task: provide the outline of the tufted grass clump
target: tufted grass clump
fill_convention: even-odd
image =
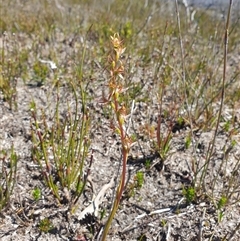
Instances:
[[[90,140],[88,135],[90,119],[88,110],[82,107],[82,112],[79,112],[78,101],[76,90],[74,88],[75,107],[74,112],[68,107],[67,113],[63,120],[60,120],[60,115],[59,110],[60,104],[58,99],[56,106],[54,119],[52,125],[48,124],[44,112],[42,112],[40,117],[38,117],[37,107],[33,101],[31,109],[33,123],[32,128],[32,133],[33,149],[32,151],[34,160],[39,166],[45,182],[60,203],[64,201],[62,194],[65,187],[67,189],[71,197],[68,201],[74,204],[82,194],[87,181],[87,173],[84,172],[85,162],[88,156],[90,144]]]
[[[93,157],[89,155],[89,150],[91,142],[89,132],[91,127],[90,116],[90,111],[87,105],[87,89],[83,73],[83,65],[85,54],[85,47],[83,51],[82,59],[73,72],[73,78],[67,80],[67,90],[71,96],[71,101],[67,101],[61,95],[60,90],[62,86],[58,78],[53,86],[56,96],[56,101],[53,106],[54,113],[50,121],[46,114],[47,110],[38,108],[34,101],[30,104],[30,108],[32,120],[31,130],[32,141],[33,145],[32,150],[32,156],[34,160],[39,166],[41,172],[46,185],[48,186],[59,203],[68,203],[72,206],[77,203],[85,188],[90,170],[93,161]],[[41,77],[41,81],[46,81],[45,70],[43,73],[41,68],[37,65],[34,70]],[[55,75],[57,76],[59,71],[57,68]],[[85,166],[88,158],[88,167]]]

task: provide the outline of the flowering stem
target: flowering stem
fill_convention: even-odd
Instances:
[[[116,193],[116,195],[112,209],[105,226],[102,237],[102,241],[105,241],[111,224],[120,203],[121,199],[124,189],[126,176],[127,162],[128,156],[130,149],[131,143],[131,139],[128,137],[124,127],[126,112],[125,104],[120,101],[119,96],[123,91],[122,84],[121,85],[122,74],[124,70],[123,64],[119,59],[121,55],[125,49],[122,45],[122,41],[120,39],[118,34],[115,34],[111,39],[112,44],[113,48],[113,52],[109,57],[111,69],[110,70],[111,77],[109,83],[109,100],[108,100],[111,105],[116,116],[116,120],[117,124],[115,128],[119,135],[121,139],[122,147],[122,171],[118,187]]]

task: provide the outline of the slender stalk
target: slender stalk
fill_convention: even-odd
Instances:
[[[216,126],[213,138],[209,145],[207,153],[206,162],[202,173],[200,179],[200,184],[203,183],[203,187],[206,192],[205,184],[204,182],[205,180],[205,176],[206,176],[209,165],[213,152],[217,134],[219,127],[221,117],[223,109],[225,96],[225,87],[226,77],[227,57],[228,48],[229,30],[230,20],[232,4],[232,0],[229,1],[229,6],[226,24],[225,28],[224,47],[224,61],[223,74],[222,85],[221,98],[220,105],[218,113]]]
[[[178,1],[179,0],[175,0],[175,4],[176,10],[178,27],[179,37],[179,41],[181,52],[182,78],[183,83],[184,87],[184,95],[186,106],[186,112],[188,116],[188,120],[191,128],[191,134],[192,138],[194,141],[195,143],[195,140],[192,127],[193,127],[191,115],[191,112],[188,98],[186,78],[186,69],[185,58],[185,54],[182,37],[181,28],[181,23],[179,14]],[[194,145],[193,144],[194,151],[196,154],[196,149]],[[193,161],[193,169],[195,169],[195,164]]]
[[[107,235],[111,224],[117,210],[121,200],[122,195],[124,190],[126,174],[126,167],[128,155],[128,152],[126,151],[124,151],[124,146],[123,149],[123,166],[122,170],[121,179],[119,183],[119,185],[117,189],[116,196],[111,213],[110,214],[106,223],[102,237],[102,241],[106,240]]]

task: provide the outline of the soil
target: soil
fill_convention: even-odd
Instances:
[[[170,150],[163,161],[159,155],[153,151],[153,143],[146,130],[146,125],[157,126],[158,102],[153,98],[152,103],[141,101],[136,101],[132,113],[128,118],[130,133],[136,135],[138,140],[132,148],[127,165],[127,179],[126,188],[119,208],[111,226],[107,240],[165,240],[169,241],[186,240],[222,240],[226,236],[227,240],[240,240],[240,231],[233,232],[240,222],[239,188],[240,184],[239,163],[239,146],[238,142],[231,148],[229,132],[224,131],[222,122],[217,134],[213,155],[210,162],[205,181],[208,193],[214,192],[216,198],[215,203],[201,193],[201,190],[197,190],[196,197],[192,202],[188,203],[183,193],[183,188],[191,186],[194,178],[194,163],[198,163],[198,168],[204,164],[208,151],[208,147],[215,130],[211,128],[193,128],[194,138],[189,148],[186,148],[186,139],[191,131],[188,123],[179,123],[174,119],[162,119],[162,130],[164,134],[168,133],[170,122],[172,139]],[[87,63],[94,67],[92,79],[102,79],[102,81],[92,81],[89,90],[89,99],[88,106],[90,110],[92,128],[90,132],[91,144],[89,153],[93,155],[93,162],[86,191],[77,204],[73,212],[68,201],[59,204],[45,184],[39,167],[32,157],[32,148],[31,129],[33,122],[30,109],[30,103],[34,100],[39,111],[43,108],[47,117],[47,121],[51,123],[54,112],[55,103],[58,97],[56,88],[51,81],[39,86],[34,82],[30,84],[18,79],[17,85],[16,110],[11,110],[1,95],[0,104],[0,149],[10,149],[13,145],[18,157],[18,165],[16,181],[10,204],[0,212],[0,240],[5,241],[16,240],[20,241],[35,240],[41,241],[52,240],[99,240],[113,202],[121,168],[121,147],[120,142],[110,126],[110,121],[100,100],[102,92],[107,87],[107,78],[99,64]],[[236,189],[229,203],[222,209],[223,213],[222,221],[218,221],[220,211],[216,209],[217,198],[221,197],[221,192],[229,187],[229,179],[235,176],[234,180]],[[63,118],[72,97],[68,86],[61,84],[60,89],[60,111]],[[148,83],[142,86],[145,93],[151,93],[153,84],[152,74],[140,66],[135,81],[141,83],[140,76],[143,71],[147,72],[143,77],[149,79]],[[137,172],[143,172],[144,180],[142,187],[131,190]],[[84,217],[83,212],[87,207],[91,207],[92,199],[99,197],[97,204],[98,213],[87,213]],[[40,221],[46,218],[51,222],[52,229],[48,232],[41,231],[39,227]],[[56,43],[67,52],[72,50],[69,44],[71,36]],[[236,123],[234,139],[239,141],[239,111],[234,111]],[[31,193],[37,186],[41,191],[41,200],[35,201]],[[163,100],[163,107],[168,108],[171,98],[171,94],[167,93]],[[232,119],[232,109],[225,107],[224,112],[224,118]],[[64,62],[66,57],[59,51],[59,65]],[[209,189],[215,177],[216,181],[214,190]],[[86,159],[86,169],[90,161],[91,155]],[[25,37],[20,34],[17,38],[27,41]],[[72,194],[62,192],[62,196],[67,196]],[[216,105],[216,113],[220,105]],[[53,72],[48,78],[53,78]]]

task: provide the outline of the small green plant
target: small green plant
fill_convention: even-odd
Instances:
[[[143,186],[144,180],[144,173],[142,171],[138,171],[134,177],[132,182],[127,186],[126,191],[127,198],[133,197],[135,194],[136,189],[138,189],[138,190]]]
[[[230,124],[231,124],[230,120],[229,120],[225,122],[223,128],[225,132],[228,132],[230,128]]]
[[[126,22],[121,31],[121,35],[126,39],[130,39],[133,35],[133,27],[131,22]]]
[[[146,234],[141,234],[137,239],[137,241],[146,241],[147,239],[147,238]]]
[[[160,222],[161,227],[165,227],[167,224],[167,220],[166,219],[162,219]]]
[[[42,232],[47,233],[51,231],[54,227],[52,223],[49,219],[50,218],[44,218],[44,219],[40,221],[39,226],[39,230]]]
[[[149,170],[151,167],[151,161],[149,159],[145,161],[144,165],[147,170]]]
[[[189,133],[185,139],[185,148],[188,149],[189,149],[189,148],[191,144],[191,136]]]
[[[100,210],[100,220],[103,220],[104,216],[105,218],[106,212],[106,208],[105,210],[104,208]]]
[[[44,84],[45,81],[46,83],[46,79],[49,74],[49,69],[47,65],[40,62],[41,61],[36,61],[33,65],[33,74],[34,82],[36,82],[38,86],[40,86]]]
[[[223,196],[219,199],[219,200],[217,204],[218,218],[218,222],[221,222],[223,218],[224,214],[223,208],[226,206],[228,200],[227,197]]]
[[[35,201],[38,201],[41,197],[41,189],[37,187],[33,189],[35,190],[32,191],[32,195]]]
[[[12,146],[10,152],[3,149],[0,153],[0,211],[9,203],[11,194],[12,194],[16,178],[17,166],[17,162],[18,158]]]
[[[196,196],[195,189],[195,188],[190,186],[190,187],[183,188],[182,193],[185,198],[187,203],[189,204],[195,200],[195,194]]]
[[[143,185],[144,181],[144,173],[142,171],[138,171],[135,176],[134,179],[135,184],[136,188],[140,189]]]

